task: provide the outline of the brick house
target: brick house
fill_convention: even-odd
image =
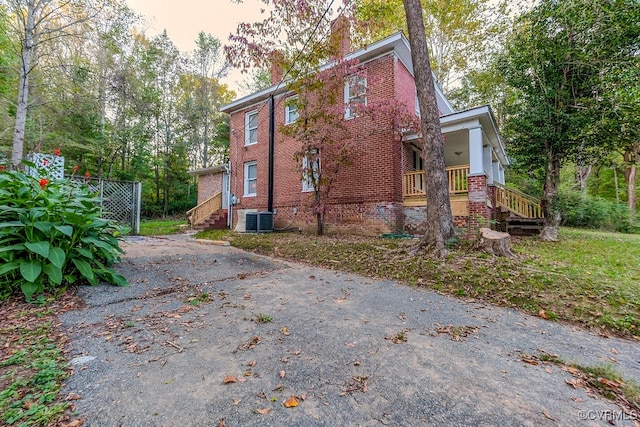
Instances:
[[[277,68],[272,73],[272,87],[241,98],[223,107],[222,111],[230,114],[230,161],[226,168],[229,184],[229,225],[239,231],[245,231],[245,215],[250,212],[272,212],[271,220],[276,229],[293,227],[311,231],[315,229],[315,218],[309,206],[311,195],[292,153],[300,150],[300,144],[278,132],[279,127],[296,118],[297,114],[288,105],[287,98],[297,95],[278,83],[282,75]],[[349,126],[378,126],[377,131],[356,147],[355,162],[339,171],[336,184],[331,193],[326,223],[328,232],[344,231],[349,233],[374,235],[404,231],[417,234],[424,229],[426,204],[424,175],[417,134],[405,135],[400,139],[367,117],[349,117],[349,105],[352,80],[345,79],[345,120],[349,120]],[[436,87],[437,100],[445,143],[445,160],[449,177],[452,210],[457,227],[474,227],[483,221],[495,218],[496,208],[504,198],[504,171],[509,163],[494,117],[488,105],[456,112],[440,89]],[[360,67],[366,69],[366,96],[397,99],[409,109],[419,115],[409,42],[402,33],[397,33],[366,47],[344,55],[345,60],[357,60]],[[199,192],[207,191],[205,174],[200,174]],[[273,112],[273,141],[270,141],[270,118]],[[348,40],[340,46],[348,52]]]

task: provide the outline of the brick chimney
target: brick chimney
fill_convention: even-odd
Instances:
[[[284,55],[279,51],[272,51],[269,57],[270,59],[270,68],[271,84],[277,84],[281,82],[284,76],[283,63],[284,59]]]
[[[331,30],[330,43],[337,57],[338,56],[346,56],[350,51],[350,45],[351,41],[350,36],[350,21],[343,15],[341,15],[331,22]]]

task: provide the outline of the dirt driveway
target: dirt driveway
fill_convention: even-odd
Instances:
[[[585,331],[489,305],[466,302],[387,281],[366,279],[355,275],[277,261],[230,247],[200,244],[185,236],[131,239],[125,246],[126,258],[116,269],[131,281],[128,288],[105,286],[79,289],[78,294],[86,303],[86,308],[63,315],[62,320],[71,337],[71,354],[75,370],[62,393],[75,393],[81,397],[75,402],[78,414],[88,426],[540,426],[612,425],[607,419],[613,417],[615,425],[634,425],[634,420],[615,405],[589,395],[566,369],[535,359],[545,352],[588,365],[610,363],[625,376],[640,382],[640,346],[637,342],[603,338]]]

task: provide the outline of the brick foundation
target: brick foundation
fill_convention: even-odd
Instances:
[[[403,212],[401,203],[390,202],[386,203],[335,204],[328,207],[325,220],[325,234],[331,234],[342,233],[358,235],[375,236],[386,233],[394,233],[402,230]],[[276,228],[282,229],[287,228],[300,228],[303,232],[316,233],[316,217],[310,209],[293,206],[277,206],[277,213],[274,218]],[[294,215],[294,209],[298,210]]]
[[[426,207],[422,206],[420,207],[404,207],[404,231],[410,234],[421,235],[426,231]],[[467,228],[469,224],[469,217],[460,215],[454,215],[453,218],[454,228]]]

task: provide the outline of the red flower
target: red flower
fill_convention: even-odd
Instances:
[[[80,166],[76,165],[73,167],[73,173],[76,173],[78,171],[79,167]]]
[[[41,189],[45,189],[45,188],[49,182],[49,180],[44,178],[42,178],[41,180],[40,178],[39,184],[41,188]]]
[[[0,165],[0,172],[5,171],[5,167],[4,165]]]
[[[91,176],[90,172],[86,172],[85,175],[86,178],[90,178]]]
[[[57,147],[54,151],[54,155],[56,156],[60,156],[60,149],[58,148]]]
[[[48,166],[46,165],[50,162],[46,159],[44,159],[42,160],[43,166]]]

